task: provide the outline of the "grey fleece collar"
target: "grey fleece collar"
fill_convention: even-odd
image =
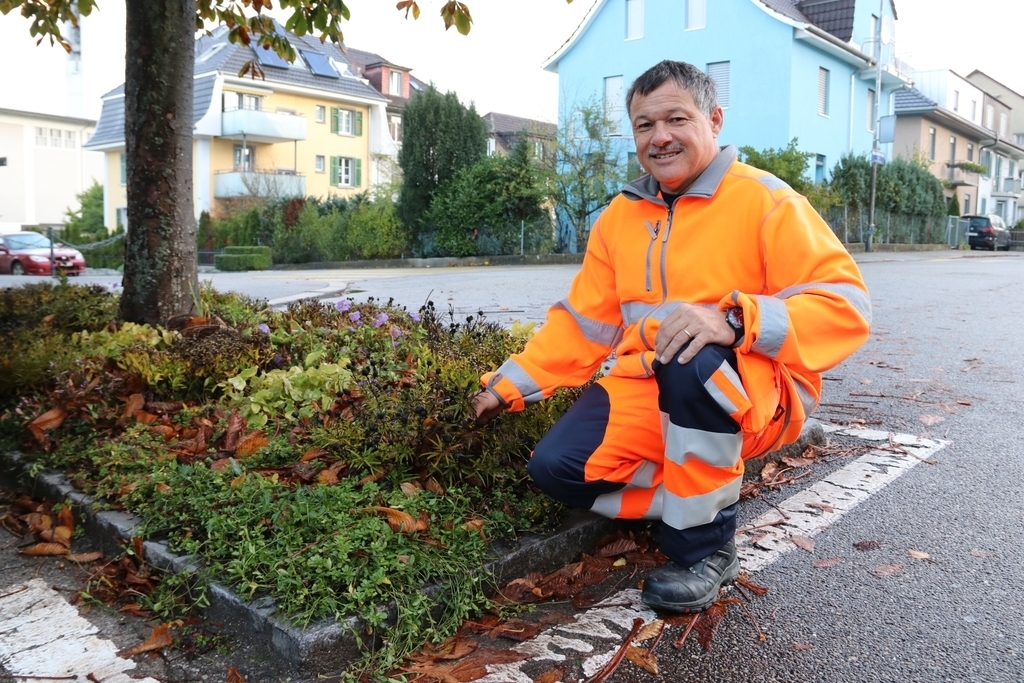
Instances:
[[[737,154],[735,147],[730,144],[720,148],[719,152],[708,166],[681,196],[694,196],[706,198],[710,198],[714,195],[732,164],[736,160]],[[643,199],[667,206],[659,195],[660,189],[659,183],[651,175],[647,174],[625,185],[621,193],[628,198],[635,201]]]

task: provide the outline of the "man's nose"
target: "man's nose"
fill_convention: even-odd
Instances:
[[[653,133],[651,139],[651,144],[658,146],[663,146],[671,142],[672,138],[669,132],[667,124],[662,121],[655,121],[653,128]]]

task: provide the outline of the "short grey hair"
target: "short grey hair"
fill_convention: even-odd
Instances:
[[[629,111],[635,95],[646,96],[668,81],[673,81],[691,94],[696,105],[704,115],[709,117],[718,106],[716,83],[707,74],[691,64],[679,61],[663,60],[640,75],[632,84],[626,96],[627,113]]]

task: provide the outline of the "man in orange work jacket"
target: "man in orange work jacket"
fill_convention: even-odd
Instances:
[[[855,262],[806,199],[776,177],[737,161],[735,149],[716,144],[724,120],[712,79],[690,64],[665,60],[641,75],[632,85],[626,99],[639,161],[648,174],[628,184],[593,225],[583,264],[566,298],[549,309],[547,320],[521,354],[515,354],[496,371],[482,376],[483,390],[473,399],[478,419],[488,420],[503,410],[518,411],[563,387],[583,385],[613,351],[617,359],[609,374],[592,385],[536,447],[527,469],[539,487],[557,500],[615,518],[660,520],[660,549],[671,561],[645,579],[642,599],[652,607],[681,612],[704,610],[713,602],[721,586],[734,580],[740,569],[733,537],[744,461],[796,440],[821,394],[821,372],[838,364],[869,338],[870,300]]]

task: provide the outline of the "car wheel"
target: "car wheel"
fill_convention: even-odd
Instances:
[[[24,275],[24,268],[20,262],[14,261],[11,266],[11,274],[21,276],[19,275]]]

